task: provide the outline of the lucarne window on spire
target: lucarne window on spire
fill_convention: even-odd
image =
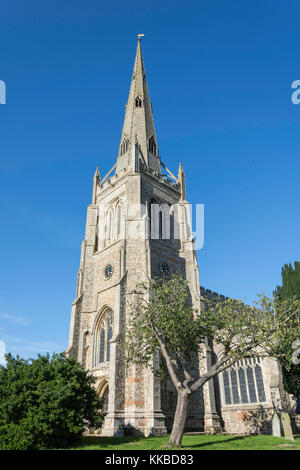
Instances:
[[[124,138],[121,145],[120,151],[120,155],[123,155],[128,149],[128,140],[125,138]]]
[[[149,151],[154,155],[156,155],[156,144],[155,140],[153,136],[151,136],[149,140]]]
[[[142,107],[142,101],[140,97],[138,96],[135,101],[135,106],[138,107]]]

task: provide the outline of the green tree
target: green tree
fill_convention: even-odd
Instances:
[[[277,287],[273,295],[278,299],[278,302],[282,302],[288,299],[296,299],[300,301],[300,262],[294,262],[294,269],[291,263],[283,265],[281,273],[282,279],[282,285]],[[300,396],[300,365],[293,364],[292,360],[293,350],[291,344],[287,344],[287,359],[282,361],[282,370],[285,389],[296,398]]]
[[[41,449],[67,446],[80,437],[86,424],[96,427],[100,427],[104,417],[101,412],[102,402],[98,397],[93,386],[93,378],[87,374],[79,363],[63,354],[55,354],[50,358],[49,354],[45,355],[39,355],[37,359],[25,360],[19,357],[14,358],[9,353],[6,357],[6,366],[0,366],[0,449],[15,449],[19,450],[32,449]]]
[[[292,298],[295,296],[300,301],[300,262],[295,261],[294,264],[294,269],[291,263],[285,264],[282,268],[281,274],[282,278],[282,286],[277,286],[274,293],[279,300],[282,300]]]
[[[300,325],[296,313],[300,311],[300,302],[294,301],[282,302],[279,309],[274,301],[261,296],[255,307],[244,305],[242,301],[229,299],[219,302],[209,302],[201,312],[194,311],[189,302],[188,283],[178,276],[174,276],[169,280],[151,280],[146,284],[140,284],[131,295],[131,313],[128,325],[126,348],[126,358],[128,365],[135,363],[150,367],[155,370],[159,361],[156,359],[158,350],[177,392],[177,405],[171,435],[168,443],[169,447],[180,446],[184,430],[190,396],[202,387],[210,379],[226,369],[239,359],[266,354],[285,359],[286,349],[281,347],[299,337]],[[200,376],[199,367],[192,371],[189,364],[196,364],[206,354],[207,340],[214,340],[220,347],[217,360]]]

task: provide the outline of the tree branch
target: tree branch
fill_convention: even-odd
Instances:
[[[162,353],[166,362],[167,367],[171,378],[174,385],[177,389],[181,389],[183,386],[176,373],[170,356],[166,348],[163,338],[161,334],[156,328],[152,320],[151,319],[151,323],[152,329],[159,344]]]

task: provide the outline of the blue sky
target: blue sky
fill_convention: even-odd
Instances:
[[[261,289],[269,295],[280,281],[281,265],[300,259],[299,175],[300,171],[299,146],[300,106],[291,103],[292,82],[300,78],[299,46],[300,40],[300,6],[298,1],[201,1],[91,1],[29,1],[2,0],[0,7],[0,34],[1,48],[0,77],[7,85],[7,103],[0,106],[0,200],[2,227],[0,235],[1,256],[0,273],[0,338],[12,353],[28,357],[40,352],[63,350],[67,345],[71,303],[74,297],[81,242],[84,235],[86,208],[91,201],[93,172],[98,164],[102,176],[112,166],[116,158],[134,59],[137,32],[146,34],[142,44],[160,152],[165,163],[175,173],[181,160],[186,173],[188,198],[192,203],[205,203],[205,246],[198,254],[201,285],[221,293],[252,302]]]

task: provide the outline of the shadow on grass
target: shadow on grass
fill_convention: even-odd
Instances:
[[[136,443],[141,440],[145,440],[145,436],[133,436],[111,437],[89,436],[82,437],[70,447],[76,446],[76,449],[85,448],[88,446],[100,446],[101,448],[105,448],[109,446],[113,446],[128,443]]]
[[[127,444],[136,444],[140,441],[145,441],[145,436],[133,436],[111,437],[89,436],[85,436],[69,447],[76,447],[76,449],[82,449],[86,448],[90,446],[96,446],[101,449],[104,449],[108,447]],[[179,449],[183,450],[187,448],[199,448],[217,444],[221,443],[226,445],[227,442],[233,441],[244,440],[246,436],[235,436],[230,438],[218,440],[211,441],[207,440],[204,442],[194,444],[190,444],[182,445]],[[160,450],[171,450],[166,447],[166,444],[160,446]],[[165,436],[167,441],[169,436]],[[147,440],[151,440],[150,436]]]
[[[123,436],[117,437],[85,436],[66,449],[81,450],[141,450],[172,450],[166,447],[169,436],[155,436],[146,438],[143,436]],[[212,439],[210,435],[202,436],[197,443],[194,441],[189,443],[190,436],[184,436],[183,446],[175,449],[181,450],[185,450],[189,449],[200,450],[211,447],[222,450],[255,450],[282,447],[287,447],[284,437],[269,441],[267,438],[264,443],[262,439],[254,443],[253,436],[228,436],[220,437],[216,436]],[[297,439],[292,446],[298,449],[299,443]],[[263,436],[258,436],[262,438]],[[264,436],[267,437],[273,436]]]
[[[189,445],[184,445],[183,444],[182,449],[187,448],[196,448],[205,447],[211,445],[219,444],[220,443],[225,444],[231,441],[243,440],[247,437],[243,436],[236,436],[231,438],[219,440],[207,441],[206,442]]]

